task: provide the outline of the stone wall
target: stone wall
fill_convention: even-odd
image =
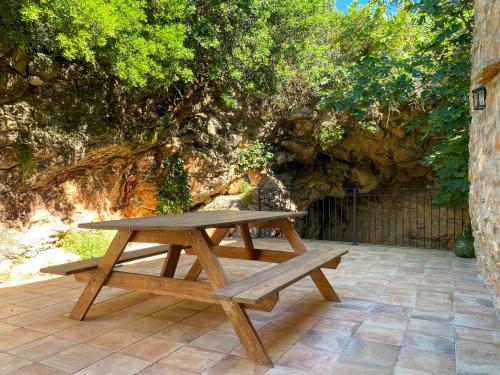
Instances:
[[[472,70],[472,88],[482,85],[486,86],[487,92],[487,102],[485,110],[472,110],[472,122],[470,130],[470,162],[469,166],[470,194],[469,203],[478,267],[482,275],[490,284],[496,295],[496,303],[500,306],[500,73],[500,2],[496,0],[478,0],[475,4],[475,18]]]

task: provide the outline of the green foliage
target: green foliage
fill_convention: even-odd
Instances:
[[[243,170],[259,170],[265,167],[272,158],[273,154],[270,150],[270,146],[257,140],[249,145],[246,149],[240,150],[238,153],[238,163],[239,167]]]
[[[329,120],[321,122],[320,127],[320,138],[323,148],[327,148],[332,145],[338,142],[343,138],[345,131],[344,127],[337,121],[334,118],[333,120]]]
[[[17,156],[19,160],[19,165],[21,173],[22,178],[29,178],[34,172],[36,168],[36,162],[34,158],[32,148],[26,143],[21,143],[16,146]]]
[[[221,82],[232,87],[242,88],[250,91],[257,95],[276,92],[280,85],[302,70],[306,65],[315,66],[313,60],[321,53],[312,49],[326,24],[330,2],[323,0],[271,0],[267,1],[249,0],[229,1],[199,0],[194,2],[196,10],[191,23],[192,27],[188,44],[194,48],[198,70],[214,81]]]
[[[240,104],[236,98],[232,95],[228,93],[222,93],[221,96],[221,100],[223,105],[228,108],[231,109],[238,109],[240,108]]]
[[[328,110],[334,109],[340,112],[346,112],[353,116],[359,127],[372,131],[378,127],[383,110],[396,110],[398,105],[404,103],[415,91],[418,80],[412,76],[409,61],[415,52],[417,43],[425,41],[428,37],[424,27],[418,25],[416,18],[412,13],[403,11],[388,16],[385,6],[369,4],[361,7],[352,6],[346,14],[336,14],[335,23],[338,27],[332,29],[331,47],[335,54],[336,64],[328,71],[322,89],[323,96],[319,107]]]
[[[112,233],[105,231],[88,231],[80,232],[73,230],[68,230],[59,241],[59,245],[69,252],[76,254],[83,260],[102,256],[106,251],[112,239]]]
[[[41,37],[36,40],[41,46],[70,60],[76,59],[89,62],[97,60],[109,63],[118,77],[133,86],[145,86],[150,80],[161,86],[167,86],[180,79],[188,81],[192,80],[192,71],[185,65],[194,55],[184,44],[186,37],[186,19],[194,10],[187,0],[62,0],[58,1],[48,0],[29,0],[21,9],[22,19],[43,33]],[[52,35],[51,39],[45,39],[46,35]]]
[[[319,108],[347,113],[361,129],[376,131],[384,118],[389,119],[392,113],[410,109],[420,114],[406,123],[406,131],[419,131],[423,140],[430,134],[441,140],[435,149],[421,162],[435,170],[435,185],[439,192],[437,204],[450,206],[462,204],[467,198],[468,186],[467,180],[469,107],[468,96],[470,81],[470,53],[472,33],[472,0],[397,0],[399,10],[387,16],[385,4],[391,1],[374,0],[364,7],[352,6],[346,15],[337,15],[339,28],[332,31],[332,48],[337,54],[337,65],[328,72],[322,90],[323,97]]]
[[[118,77],[129,85],[142,87],[151,84],[167,87],[177,81],[188,82],[210,80],[231,87],[250,91],[257,95],[278,91],[278,87],[306,66],[313,67],[318,66],[314,62],[324,51],[316,46],[318,37],[323,31],[331,3],[326,0],[273,0],[269,1],[247,0],[218,1],[212,0],[23,0],[19,2],[7,0],[14,7],[6,7],[6,28],[27,29],[25,37],[34,48],[46,50],[70,60],[93,61],[109,65]]]
[[[247,206],[251,203],[254,191],[255,191],[256,187],[254,187],[251,183],[247,181],[243,181],[241,187],[241,191],[240,195],[242,203]]]
[[[440,194],[435,199],[434,203],[440,206],[452,206],[457,205],[465,201],[468,191],[468,135],[464,129],[462,134],[453,133],[449,135],[437,145],[433,152],[425,156],[421,164],[433,167],[436,171],[436,180],[435,184]]]
[[[162,184],[156,198],[157,198],[157,212],[162,215],[180,213],[185,211],[190,208],[192,204],[191,200],[187,174],[184,170],[184,162],[180,156],[175,154],[163,161],[162,167],[164,176]]]
[[[422,23],[429,25],[432,37],[428,43],[420,46],[414,64],[427,74],[420,76],[426,88],[421,93],[422,101],[437,103],[428,115],[425,135],[433,132],[444,136],[433,152],[424,159],[424,163],[432,167],[436,173],[436,186],[439,192],[438,204],[448,206],[459,205],[467,201],[468,185],[468,130],[470,121],[469,108],[470,66],[470,53],[472,42],[473,0],[405,0],[405,8],[416,13]]]
[[[22,255],[17,255],[12,261],[12,266],[22,265],[25,261],[25,257]]]

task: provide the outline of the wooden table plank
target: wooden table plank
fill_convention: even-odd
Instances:
[[[220,210],[216,211],[202,211],[179,214],[175,215],[159,216],[107,221],[90,223],[79,224],[79,228],[93,229],[116,230],[134,230],[138,231],[157,230],[193,230],[211,228],[231,227],[243,224],[263,222],[272,220],[304,216],[308,212],[284,212],[252,211]]]
[[[210,295],[213,291],[211,284],[206,282],[190,281],[179,279],[134,273],[122,271],[114,271],[110,276],[105,283],[106,286],[161,295],[173,296],[179,298],[211,303],[219,303],[216,299]],[[85,272],[74,275],[76,280],[82,282],[88,282],[92,277],[92,272]]]

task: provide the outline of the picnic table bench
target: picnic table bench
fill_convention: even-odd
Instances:
[[[72,319],[83,320],[102,287],[106,286],[220,304],[247,352],[249,358],[267,366],[273,365],[245,310],[252,309],[271,311],[279,299],[279,291],[309,275],[324,298],[331,301],[341,301],[320,268],[336,268],[347,251],[335,250],[307,251],[291,222],[291,218],[303,216],[306,212],[230,211],[222,210],[99,222],[80,224],[80,228],[118,231],[103,257],[42,268],[41,272],[63,275],[74,275],[76,280],[85,282],[86,286],[70,314]],[[229,281],[218,258],[227,258],[277,263],[277,264],[237,281]],[[288,251],[255,248],[250,233],[251,226],[279,228],[294,252]],[[118,264],[162,254],[166,256],[159,276],[120,271],[114,268]],[[219,246],[228,230],[239,226],[245,247]],[[183,251],[187,254],[195,255],[196,259],[184,278],[176,278],[175,274],[180,256]],[[123,252],[129,242],[164,244],[144,249]],[[202,270],[206,272],[209,282],[196,281]]]

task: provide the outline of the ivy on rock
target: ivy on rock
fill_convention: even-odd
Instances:
[[[157,194],[157,213],[163,215],[170,214],[181,213],[189,209],[192,204],[188,182],[188,176],[184,168],[184,160],[177,154],[173,154],[162,162],[162,167],[163,179]]]

